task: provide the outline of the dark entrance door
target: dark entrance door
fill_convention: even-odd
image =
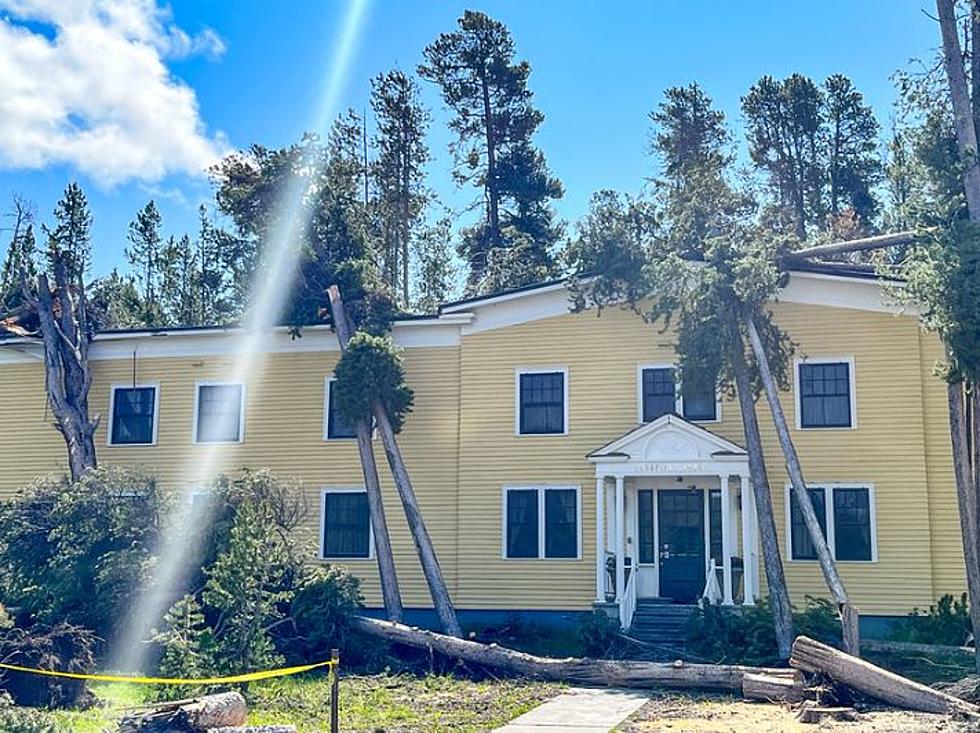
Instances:
[[[660,596],[680,602],[694,602],[703,590],[705,573],[704,538],[704,503],[703,492],[696,490],[661,489],[658,493],[658,507],[660,575]]]

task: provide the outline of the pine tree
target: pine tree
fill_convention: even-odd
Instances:
[[[481,189],[482,222],[464,231],[460,252],[469,264],[468,283],[470,292],[485,292],[503,286],[515,287],[549,275],[556,271],[552,248],[562,234],[549,201],[562,197],[562,185],[549,171],[542,153],[531,142],[545,116],[532,105],[532,92],[526,87],[531,68],[526,61],[516,61],[513,37],[505,25],[480,12],[468,11],[458,20],[459,30],[441,35],[424,50],[425,63],[418,68],[420,76],[439,85],[445,102],[456,113],[449,126],[459,137],[450,149],[455,159],[454,177],[461,183],[471,183]],[[520,249],[518,254],[506,256],[507,249]],[[484,277],[488,268],[494,271],[488,279]]]
[[[163,319],[163,313],[159,299],[161,273],[162,241],[161,229],[162,219],[153,200],[150,200],[129,225],[128,239],[132,246],[125,248],[125,255],[134,272],[144,304],[145,318],[147,325],[159,325]]]
[[[91,263],[91,232],[92,218],[84,192],[76,182],[70,182],[66,188],[54,211],[55,225],[53,229],[44,228],[48,238],[47,268],[50,273],[54,271],[56,261],[60,260],[64,264],[68,281],[74,283],[88,275]]]
[[[425,185],[425,166],[430,158],[426,138],[430,117],[428,110],[421,104],[418,86],[410,77],[397,69],[378,76],[372,80],[371,104],[377,130],[373,143],[376,157],[370,169],[375,192],[373,204],[378,221],[382,275],[400,304],[407,307],[410,300],[410,276],[413,248],[430,194]]]
[[[0,313],[7,312],[20,305],[24,298],[22,285],[33,286],[37,275],[37,257],[33,221],[33,210],[26,200],[15,196],[13,204],[11,236],[7,251],[0,269]]]
[[[198,252],[194,247],[189,236],[185,234],[178,239],[171,235],[162,250],[160,263],[161,275],[160,297],[162,309],[168,323],[176,325],[188,325],[195,324],[199,310],[198,304],[200,272],[197,259]]]
[[[435,224],[422,230],[415,241],[416,255],[413,261],[414,277],[412,290],[414,298],[412,304],[414,309],[423,313],[434,313],[440,305],[451,299],[455,286],[458,273],[451,246],[451,221],[447,218],[443,218]]]

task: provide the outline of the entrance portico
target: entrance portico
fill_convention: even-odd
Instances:
[[[757,523],[749,479],[747,453],[741,446],[670,413],[633,430],[587,456],[596,469],[596,603],[616,603],[622,627],[629,629],[638,598],[651,597],[689,604],[703,598],[726,605],[753,605],[759,594]]]

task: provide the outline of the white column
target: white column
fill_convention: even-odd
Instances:
[[[606,500],[605,491],[605,476],[598,476],[596,480],[596,603],[602,603],[606,602],[605,585],[606,570],[605,565],[606,554],[605,543],[605,504]]]
[[[731,495],[728,476],[723,474],[720,478],[721,488],[722,540],[723,580],[723,605],[733,605],[732,589],[731,560],[733,552],[732,543],[733,537],[732,526]]]
[[[742,529],[743,585],[743,605],[754,605],[756,590],[754,561],[755,555],[755,542],[753,534],[754,498],[748,477],[740,476],[741,487],[740,489]]]
[[[616,554],[615,581],[616,600],[619,604],[623,601],[625,588],[625,534],[624,530],[625,512],[624,478],[618,475],[615,479],[615,550]]]

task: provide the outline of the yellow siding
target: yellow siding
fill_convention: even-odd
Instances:
[[[415,407],[400,440],[449,588],[460,608],[588,609],[595,594],[595,477],[585,455],[637,425],[637,366],[675,360],[671,339],[627,312],[610,309],[602,314],[564,315],[463,336],[459,347],[412,348],[406,351],[407,379],[416,392]],[[846,584],[862,614],[901,614],[964,586],[955,495],[952,485],[944,387],[931,370],[941,353],[934,338],[920,333],[915,318],[854,310],[782,303],[774,306],[778,319],[809,357],[854,357],[858,427],[852,430],[792,431],[808,481],[873,483],[876,502],[878,562],[839,564]],[[337,352],[271,353],[263,374],[249,374],[244,444],[218,447],[222,470],[261,466],[303,482],[310,507],[307,529],[312,539],[319,531],[320,487],[363,485],[354,442],[323,442],[324,378],[332,372]],[[170,486],[193,485],[209,447],[191,444],[195,381],[225,378],[231,369],[229,357],[139,359],[137,381],[161,383],[158,445],[151,447],[108,447],[103,427],[96,438],[101,462],[144,467]],[[0,494],[7,494],[37,475],[62,469],[64,448],[46,413],[40,363],[0,365]],[[504,560],[501,551],[503,486],[538,484],[582,487],[581,560]],[[515,436],[515,370],[556,366],[569,369],[569,434],[565,436]],[[785,538],[785,471],[765,402],[758,406],[781,543],[793,600],[800,605],[805,595],[827,595],[816,564],[788,561]],[[376,444],[399,577],[407,606],[431,606],[398,498],[391,487],[381,445]],[[132,382],[132,361],[95,361],[92,412],[107,413],[110,384]],[[736,403],[725,401],[720,422],[706,427],[741,444],[743,436]],[[374,560],[351,563],[364,580],[368,603],[379,603]],[[795,424],[795,401],[789,392],[783,402],[790,424]]]

